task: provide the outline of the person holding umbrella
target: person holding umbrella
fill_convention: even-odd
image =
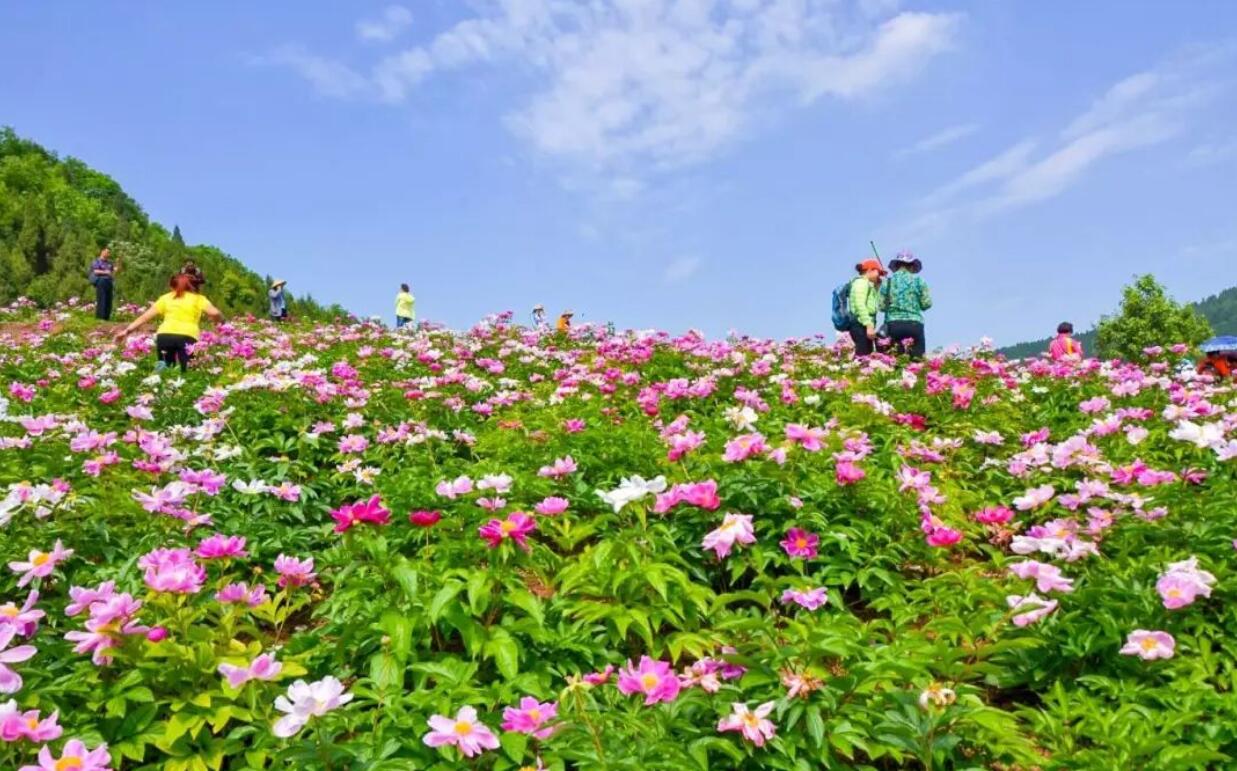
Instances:
[[[919,274],[922,268],[922,262],[909,251],[902,251],[888,264],[892,274],[880,285],[881,306],[885,313],[886,333],[896,346],[900,346],[914,359],[923,358],[926,348],[923,312],[931,307],[932,303],[928,286]]]

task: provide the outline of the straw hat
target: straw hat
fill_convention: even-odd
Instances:
[[[272,288],[276,288],[281,286],[286,285],[287,281],[282,279],[276,279],[272,284]]]

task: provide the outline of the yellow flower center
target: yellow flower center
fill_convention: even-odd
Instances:
[[[535,709],[529,710],[528,715],[532,721],[538,722],[542,720],[542,716],[540,710],[533,708]]]
[[[1147,637],[1142,640],[1140,644],[1143,649],[1147,651],[1150,651],[1156,648],[1158,644],[1155,638]]]
[[[15,605],[10,604],[0,607],[0,616],[5,616],[11,618],[16,618],[20,612]]]
[[[509,520],[503,520],[500,526],[503,533],[509,533],[514,530],[516,526],[515,523]]]
[[[803,549],[807,547],[807,540],[801,537],[796,540],[795,544],[798,549]]]
[[[83,768],[83,764],[79,757],[63,757],[54,764],[55,771],[77,771]]]
[[[41,552],[37,552],[32,560],[32,564],[37,567],[46,564],[51,558],[50,554]]]
[[[661,678],[651,673],[642,675],[640,682],[644,690],[650,690],[659,684]]]
[[[755,728],[759,727],[760,719],[753,713],[750,712],[743,716],[743,721],[747,726]]]
[[[27,728],[32,731],[38,728],[39,723],[37,719],[31,718],[26,721]]]
[[[1180,589],[1175,587],[1172,587],[1167,590],[1168,597],[1175,598],[1182,596],[1182,593]]]
[[[467,721],[457,721],[454,726],[454,730],[457,735],[464,736],[471,734],[473,731],[473,724]]]

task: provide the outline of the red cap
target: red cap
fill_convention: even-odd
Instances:
[[[888,272],[877,259],[868,259],[859,264],[859,268],[861,272],[866,272],[870,270],[875,269],[879,271],[881,275],[887,275]]]

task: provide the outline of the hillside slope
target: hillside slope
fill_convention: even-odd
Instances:
[[[93,298],[93,289],[87,278],[89,264],[103,246],[110,246],[120,263],[116,290],[118,303],[144,303],[166,290],[168,278],[190,258],[206,272],[208,295],[226,313],[265,313],[265,291],[268,280],[221,250],[209,245],[186,246],[177,227],[171,231],[152,220],[115,180],[74,158],[61,158],[36,143],[19,137],[11,128],[0,128],[0,304],[25,296],[45,306],[72,297]],[[338,307],[326,309],[307,296],[292,301],[291,312],[300,317],[322,318],[346,313]]]
[[[1216,335],[1237,335],[1237,287],[1231,287],[1192,304],[1209,321]],[[1000,348],[1000,352],[1012,359],[1032,357],[1046,351],[1051,338],[1048,337]],[[1086,350],[1090,352],[1095,351],[1095,330],[1091,329],[1076,335]]]

